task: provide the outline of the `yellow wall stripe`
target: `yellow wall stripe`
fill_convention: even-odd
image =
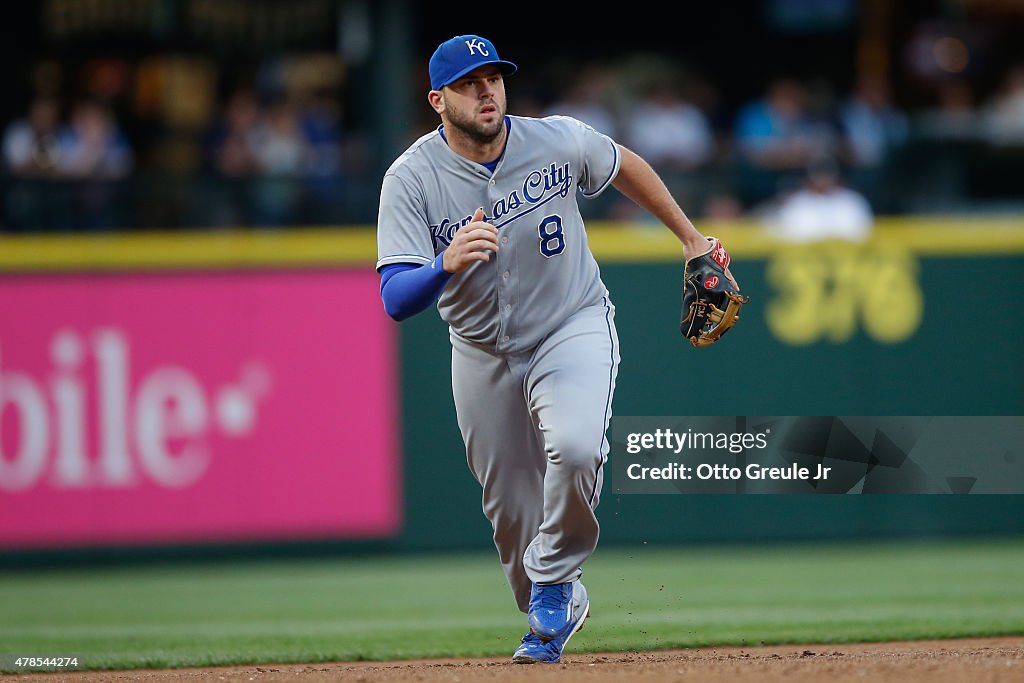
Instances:
[[[289,267],[337,265],[360,265],[372,267],[376,259],[376,236],[371,228],[347,229],[282,229],[278,231],[249,230],[158,233],[136,233],[93,235],[41,235],[0,237],[0,270],[104,270],[137,269]]]
[[[0,271],[38,271],[205,268],[218,269],[265,267],[342,266],[372,267],[376,260],[376,237],[372,225],[347,228],[295,228],[275,230],[193,231],[141,233],[65,235],[0,235]],[[872,239],[879,244],[892,244],[923,256],[980,256],[1024,253],[1024,218],[990,219],[919,218],[879,218]],[[593,222],[588,230],[592,250],[601,262],[680,262],[683,256],[680,244],[672,234],[658,224],[620,224]],[[764,259],[779,250],[780,244],[753,222],[725,223],[700,222],[699,227],[706,234],[721,237],[735,259]]]
[[[921,218],[883,218],[878,220],[871,239],[876,244],[892,244],[922,256],[998,255],[1024,252],[1024,218],[1003,220],[985,219],[964,220]],[[683,257],[681,246],[675,237],[658,223],[636,226],[616,226],[603,224],[588,231],[591,247],[597,258],[603,262],[680,261]],[[785,246],[753,222],[733,223],[699,222],[698,227],[704,234],[717,236],[723,241],[732,256],[739,259],[759,259],[768,257]]]

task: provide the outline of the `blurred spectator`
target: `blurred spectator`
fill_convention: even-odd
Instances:
[[[307,167],[307,174],[318,177],[335,177],[342,171],[342,136],[340,108],[337,99],[327,92],[319,92],[313,94],[299,110],[300,127],[309,146],[309,155]]]
[[[934,105],[921,111],[916,119],[919,134],[926,138],[945,141],[971,141],[977,137],[979,130],[979,120],[974,89],[968,81],[961,79],[942,81],[938,86]]]
[[[32,102],[26,117],[12,121],[5,130],[3,141],[3,150],[5,166],[10,173],[24,177],[45,177],[55,174],[60,153],[59,140],[61,135],[59,103],[54,99],[41,96]]]
[[[837,114],[843,137],[842,155],[850,168],[849,182],[869,199],[876,209],[897,206],[900,199],[900,192],[886,179],[892,177],[896,164],[903,162],[897,152],[905,149],[909,139],[909,124],[907,115],[893,103],[888,81],[879,74],[865,74],[858,79],[848,98],[839,106]]]
[[[807,165],[816,156],[832,153],[835,140],[833,128],[812,111],[809,90],[801,81],[785,78],[780,78],[771,82],[763,97],[748,102],[739,109],[734,124],[734,137],[732,142],[736,155],[735,195],[745,206],[756,206],[777,196],[784,189],[790,188],[801,181]]]
[[[340,198],[344,196],[343,135],[339,100],[329,91],[321,90],[312,94],[299,110],[300,125],[309,146],[309,159],[306,171],[306,186],[309,209],[307,219],[315,223],[336,223],[344,220]]]
[[[840,107],[839,116],[850,162],[854,166],[878,168],[888,160],[892,151],[906,142],[908,134],[908,124],[906,115],[892,103],[890,85],[879,75],[865,75],[859,78],[849,98]]]
[[[219,118],[214,124],[208,138],[209,159],[213,168],[222,175],[230,177],[248,176],[257,172],[260,168],[259,163],[253,152],[252,136],[260,117],[260,109],[255,95],[252,91],[243,88],[231,93]]]
[[[745,214],[742,203],[735,197],[727,194],[712,194],[706,198],[703,208],[702,217],[707,220],[724,222],[741,220]]]
[[[255,199],[257,212],[254,222],[263,227],[288,225],[295,221],[302,201],[302,189],[301,178],[309,169],[312,156],[312,148],[301,127],[298,112],[292,104],[285,100],[281,100],[269,106],[250,136],[251,151],[258,164],[261,177]]]
[[[919,142],[913,162],[913,170],[902,182],[901,192],[911,204],[926,207],[930,211],[950,210],[968,194],[971,183],[971,171],[981,130],[974,86],[965,79],[957,78],[941,82],[936,89],[932,106],[917,111],[912,119],[913,130]]]
[[[57,169],[60,175],[65,177],[100,180],[121,178],[129,174],[134,168],[134,157],[132,149],[110,111],[105,105],[93,100],[81,100],[74,105],[68,127],[60,137],[60,148]]]
[[[541,112],[541,116],[562,115],[575,118],[589,125],[596,130],[617,139],[619,131],[616,116],[610,102],[610,93],[613,83],[613,76],[608,70],[596,65],[591,65],[582,69],[570,82],[564,93],[563,98],[549,105]],[[517,112],[522,112],[521,108],[517,108]]]
[[[204,225],[220,227],[234,227],[251,223],[254,203],[249,181],[259,170],[260,166],[252,150],[251,138],[261,116],[261,110],[254,92],[245,86],[230,93],[206,136],[206,156],[209,170],[213,172],[213,177],[201,185],[201,191],[194,194],[193,214],[197,217],[193,221]]]
[[[985,136],[991,143],[999,145],[1024,145],[1024,64],[1019,64],[1009,70],[999,90],[983,108],[982,117],[982,129]]]
[[[56,166],[58,178],[78,181],[72,186],[73,226],[64,226],[87,230],[108,230],[123,227],[124,223],[122,214],[128,207],[122,196],[123,188],[116,182],[126,177],[134,170],[135,160],[133,150],[108,106],[96,100],[86,99],[75,103],[72,109],[69,124],[59,137],[59,155]]]
[[[256,160],[260,170],[264,175],[281,176],[295,176],[303,174],[309,167],[311,159],[312,149],[302,130],[296,109],[287,101],[279,101],[268,108],[250,135],[251,151]]]
[[[863,241],[870,235],[873,223],[873,212],[868,202],[860,193],[841,184],[838,164],[830,157],[824,157],[814,161],[809,165],[804,186],[781,198],[775,211],[769,211],[767,215],[768,229],[781,240],[792,242],[806,242],[829,239],[838,239],[850,241]]]
[[[0,223],[6,231],[19,232],[45,231],[70,228],[74,211],[72,199],[66,186],[51,181],[57,178],[61,150],[60,141],[65,135],[60,118],[60,107],[56,98],[38,97],[31,103],[25,116],[14,120],[5,128],[3,139],[4,170],[10,174],[10,181],[3,184],[3,212]]]
[[[745,159],[757,166],[769,169],[798,169],[806,166],[814,157],[832,151],[834,136],[829,126],[817,118],[810,109],[808,92],[805,86],[798,81],[789,79],[777,79],[771,83],[764,97],[744,105],[738,113],[735,126],[736,147]]]
[[[715,138],[707,117],[699,108],[685,99],[670,83],[661,81],[651,86],[629,115],[625,133],[626,144],[660,170],[690,170],[708,163],[715,155]]]

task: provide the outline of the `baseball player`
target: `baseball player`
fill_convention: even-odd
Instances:
[[[612,185],[665,224],[681,241],[686,255],[705,254],[712,243],[694,228],[651,167],[637,155],[576,119],[558,116],[537,119],[506,115],[505,77],[518,70],[514,63],[500,59],[493,43],[477,35],[460,35],[440,43],[429,62],[430,89],[427,98],[442,124],[413,143],[385,172],[380,196],[377,265],[385,310],[396,320],[403,320],[435,304],[450,330],[453,396],[470,468],[482,487],[482,508],[493,527],[495,547],[520,611],[526,612],[529,629],[512,657],[516,663],[559,662],[564,647],[589,614],[589,598],[581,580],[582,568],[598,544],[597,508],[609,445],[606,437],[619,360],[613,305],[588,244],[576,197],[594,198]]]

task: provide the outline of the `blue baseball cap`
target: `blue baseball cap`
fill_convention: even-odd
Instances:
[[[477,35],[468,34],[453,37],[440,44],[429,61],[429,73],[432,90],[439,90],[479,67],[490,64],[496,64],[505,76],[515,72],[518,67],[512,62],[501,60],[493,43]]]

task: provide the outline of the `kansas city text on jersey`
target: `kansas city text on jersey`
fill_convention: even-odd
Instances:
[[[525,178],[520,189],[514,190],[493,204],[484,220],[499,228],[556,196],[565,198],[572,189],[573,181],[569,163],[567,162],[558,167],[554,162],[541,169],[532,170]],[[431,224],[430,229],[434,250],[447,247],[459,228],[471,222],[472,212],[457,222],[445,217],[439,224]],[[530,206],[526,210],[499,223],[499,220],[524,206]]]

